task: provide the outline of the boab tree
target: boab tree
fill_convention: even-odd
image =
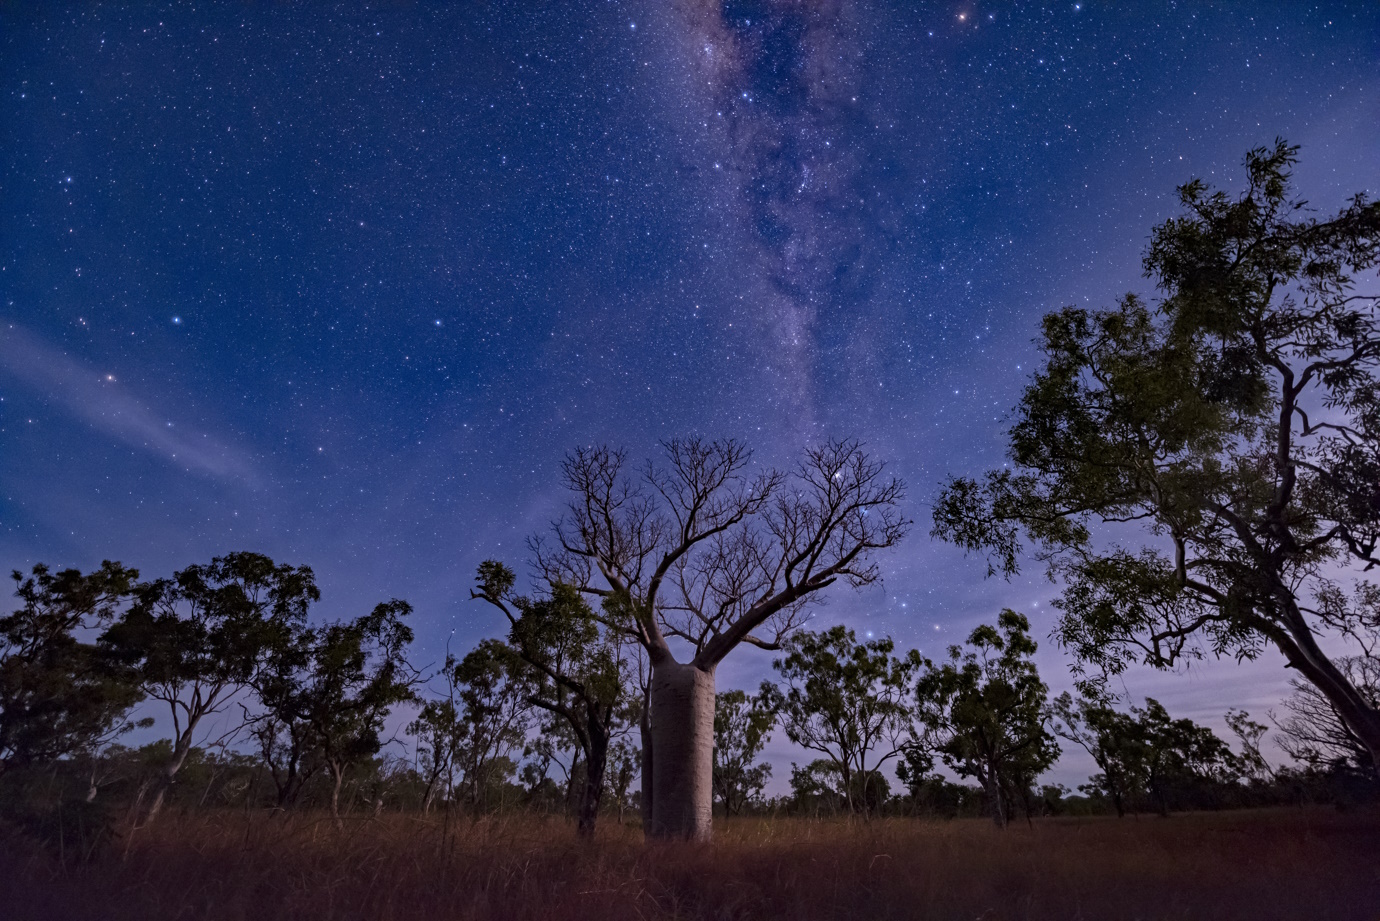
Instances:
[[[1252,659],[1270,644],[1322,694],[1376,762],[1380,762],[1380,712],[1321,646],[1320,636],[1347,637],[1369,650],[1380,631],[1380,593],[1363,581],[1351,596],[1334,581],[1349,567],[1352,579],[1380,562],[1380,347],[1374,282],[1360,288],[1354,276],[1374,268],[1380,252],[1380,205],[1359,196],[1327,221],[1309,217],[1287,191],[1297,148],[1281,143],[1247,154],[1248,188],[1235,199],[1194,180],[1178,190],[1186,213],[1156,227],[1143,266],[1165,294],[1153,307],[1131,294],[1109,310],[1063,309],[1043,319],[1043,366],[1022,395],[1009,436],[1010,466],[978,480],[952,479],[935,505],[935,533],[968,549],[991,552],[991,570],[1014,573],[1027,535],[1065,583],[1056,637],[1086,665],[1114,674],[1137,660],[1161,668],[1203,653]],[[1134,535],[1138,548],[1113,542]]]
[[[575,450],[562,465],[564,483],[573,495],[566,517],[555,525],[554,539],[532,541],[536,565],[550,585],[569,585],[600,601],[598,615],[607,625],[640,643],[650,660],[649,729],[644,742],[643,789],[650,811],[643,819],[649,835],[707,840],[711,835],[713,730],[716,666],[743,643],[771,650],[802,621],[816,593],[842,579],[859,588],[880,578],[871,554],[899,542],[909,525],[897,509],[904,487],[854,441],[830,441],[809,451],[791,476],[774,470],[750,476],[751,452],[738,441],[689,439],[665,442],[663,463],[650,462],[634,476],[624,452],[603,447]]]

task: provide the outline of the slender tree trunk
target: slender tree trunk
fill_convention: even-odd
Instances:
[[[151,821],[158,815],[165,802],[166,796],[175,782],[176,776],[185,763],[191,749],[192,733],[196,725],[193,721],[176,741],[170,759],[160,770],[156,782],[156,790],[152,801],[147,811],[145,821]]]
[[[333,763],[330,766],[334,780],[331,798],[331,809],[332,815],[337,825],[341,825],[340,811],[339,806],[339,796],[343,782],[344,766]]]
[[[652,729],[652,720],[649,698],[645,702],[640,720],[641,747],[640,756],[641,778],[641,814],[644,833],[650,837],[653,824],[654,787],[654,755]]]
[[[651,837],[708,841],[712,834],[712,788],[713,722],[715,702],[714,673],[667,660],[654,667],[651,686],[652,738],[656,753],[653,763],[653,796]]]
[[[984,773],[984,787],[988,794],[991,804],[992,819],[997,828],[1006,829],[1008,818],[1008,811],[1000,779],[995,770]]]
[[[578,835],[588,838],[594,835],[600,805],[604,788],[604,778],[607,761],[608,735],[603,726],[589,726],[590,748],[585,763],[585,774],[577,826]]]

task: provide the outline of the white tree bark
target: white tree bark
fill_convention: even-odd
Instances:
[[[653,837],[709,841],[712,833],[712,768],[715,683],[713,670],[706,671],[692,665],[666,661],[654,666],[651,687],[652,735],[655,754],[652,765],[653,789],[650,829]]]

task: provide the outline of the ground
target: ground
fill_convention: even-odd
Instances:
[[[582,844],[566,821],[515,817],[464,819],[394,815],[350,819],[339,829],[326,816],[256,813],[164,814],[156,825],[117,837],[102,854],[79,866],[8,832],[0,854],[0,889],[9,889],[4,916],[16,919],[213,919],[217,921],[483,919],[838,919],[1248,919],[1378,919],[1380,910],[1380,811],[1340,812],[1322,807],[1132,818],[1043,819],[1002,832],[981,821],[750,819],[718,823],[713,845],[644,844],[637,827],[606,821],[592,847]]]

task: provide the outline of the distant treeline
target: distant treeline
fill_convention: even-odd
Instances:
[[[14,575],[18,606],[0,621],[0,802],[7,818],[67,847],[92,847],[119,821],[138,827],[170,803],[181,809],[328,808],[336,818],[386,810],[534,811],[571,814],[590,827],[600,814],[625,820],[641,810],[639,726],[645,725],[648,671],[639,646],[612,638],[577,592],[557,589],[539,599],[510,597],[511,575],[493,562],[480,567],[478,598],[506,602],[511,631],[428,670],[410,660],[410,606],[396,598],[351,621],[316,622],[308,614],[319,594],[310,568],[282,565],[256,553],[233,553],[150,582],[115,562],[88,573],[43,567]],[[935,663],[884,638],[861,641],[847,628],[794,632],[780,644],[775,677],[753,694],[731,689],[715,698],[713,787],[716,812],[815,815],[839,813],[991,817],[997,824],[1040,815],[1156,812],[1312,802],[1345,804],[1376,796],[1380,787],[1366,750],[1318,692],[1300,681],[1273,719],[1291,766],[1271,766],[1259,751],[1267,726],[1229,710],[1236,748],[1192,720],[1172,718],[1154,699],[1128,706],[1089,681],[1052,700],[1031,659],[1036,648],[1024,616],[1006,610]],[[772,732],[780,732],[815,758],[792,769],[788,796],[764,797],[771,770],[760,756]],[[1077,792],[1039,782],[1060,754],[1060,743],[1084,748],[1099,769]],[[1373,695],[1380,686],[1373,659],[1345,660],[1350,680]],[[161,712],[163,738],[133,749],[121,742]]]

